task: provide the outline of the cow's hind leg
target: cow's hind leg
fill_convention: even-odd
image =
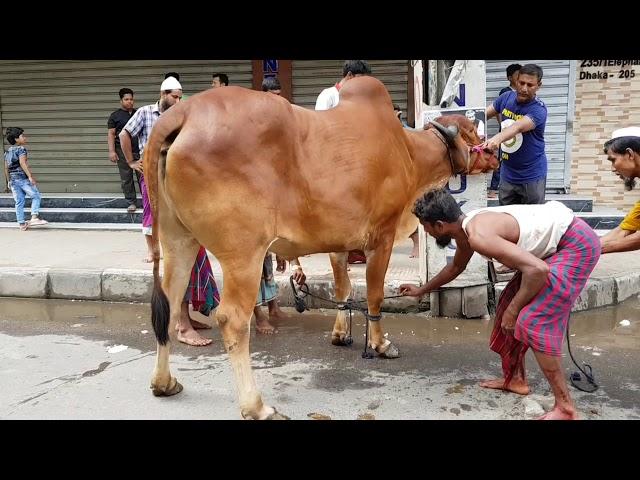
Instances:
[[[335,300],[341,302],[345,302],[351,293],[351,285],[347,270],[348,266],[347,260],[348,258],[348,252],[341,252],[339,253],[331,253],[329,254],[334,276],[335,294]],[[331,344],[339,346],[350,345],[347,334],[347,311],[338,311],[332,333]]]
[[[174,330],[181,313],[181,307],[190,276],[199,247],[198,243],[184,227],[174,218],[166,219],[171,215],[164,205],[163,218],[163,230],[161,234],[161,240],[164,256],[164,274],[162,282],[162,291],[158,292],[156,287],[152,301],[152,317],[154,330],[158,341],[156,363],[152,377],[151,386],[152,391],[155,396],[168,396],[176,394],[182,391],[182,385],[171,375],[169,367],[169,333],[170,327]],[[159,255],[158,251],[153,255]]]
[[[285,419],[286,417],[277,413],[274,408],[264,405],[256,384],[251,367],[249,347],[250,327],[250,320],[257,297],[264,255],[264,248],[248,248],[245,243],[242,250],[229,258],[241,259],[241,265],[236,262],[228,262],[223,259],[219,258],[222,266],[224,283],[220,305],[217,309],[215,318],[222,332],[225,347],[229,355],[236,381],[242,417],[246,419]]]
[[[381,245],[374,250],[367,252],[367,266],[366,270],[368,310],[370,318],[369,325],[369,345],[383,358],[395,358],[399,357],[399,350],[387,339],[385,339],[381,325],[380,316],[380,310],[382,302],[384,298],[384,281],[389,262],[393,244],[393,235],[391,235],[388,241],[381,242]]]

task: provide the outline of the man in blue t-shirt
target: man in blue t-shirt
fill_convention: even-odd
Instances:
[[[483,144],[483,148],[487,148],[494,151],[501,150],[501,179],[499,189],[499,205],[526,204],[544,204],[547,170],[547,159],[545,153],[544,133],[547,116],[547,106],[535,95],[540,88],[543,74],[542,68],[534,64],[527,64],[520,69],[516,90],[503,93],[487,109],[487,119],[501,115],[501,131]]]

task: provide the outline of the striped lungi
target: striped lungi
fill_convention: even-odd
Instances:
[[[490,339],[490,349],[501,355],[506,386],[514,376],[524,378],[524,358],[526,350],[530,347],[539,352],[555,356],[561,356],[563,341],[572,307],[585,285],[600,256],[601,248],[599,237],[584,221],[576,217],[572,222],[558,244],[557,252],[543,260],[549,265],[550,271],[545,284],[540,291],[519,313],[513,335],[505,334],[501,328],[502,316],[519,289],[522,275],[519,271],[505,288],[498,302],[494,327]]]
[[[201,246],[198,252],[196,260],[191,272],[189,284],[185,293],[184,301],[191,303],[194,310],[199,312],[206,316],[208,316],[212,310],[218,306],[220,302],[220,296],[213,274],[211,265],[205,248]]]
[[[145,182],[144,175],[140,173],[139,180],[139,185],[141,193],[142,199],[143,209],[142,230],[144,235],[152,236],[152,229],[153,219],[150,202]]]

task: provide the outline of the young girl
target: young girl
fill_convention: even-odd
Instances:
[[[26,230],[30,226],[47,224],[48,222],[39,217],[39,212],[41,199],[41,195],[37,187],[37,182],[33,176],[27,160],[27,151],[25,147],[27,139],[22,128],[12,127],[6,128],[6,139],[12,145],[5,154],[5,176],[8,180],[8,185],[12,192],[15,202],[16,213],[17,221],[22,231]],[[29,196],[32,200],[31,209],[31,220],[26,222],[24,216],[25,196]]]

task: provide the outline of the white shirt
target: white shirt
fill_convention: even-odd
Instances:
[[[477,215],[488,212],[506,213],[515,218],[519,225],[520,235],[516,245],[540,259],[544,259],[556,252],[558,244],[574,218],[574,212],[559,201],[551,201],[541,205],[514,205],[476,209],[468,213],[462,223],[462,227],[465,231],[469,221]]]
[[[333,108],[338,105],[339,101],[339,90],[334,86],[323,90],[319,95],[316,102],[315,110],[327,110]]]

